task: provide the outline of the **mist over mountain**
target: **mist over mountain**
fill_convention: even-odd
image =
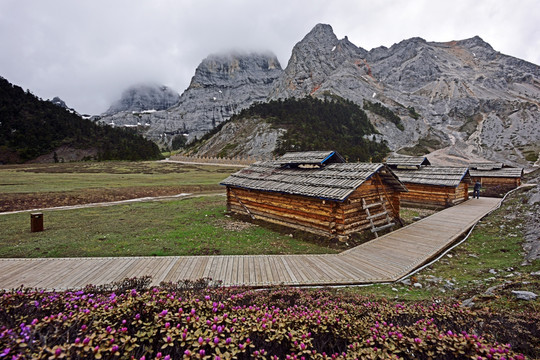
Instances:
[[[180,95],[175,91],[163,85],[153,84],[136,84],[123,91],[121,98],[110,106],[110,108],[103,114],[108,115],[112,115],[124,111],[140,112],[150,110],[164,110],[169,108],[177,103],[180,97]]]
[[[117,126],[142,124],[146,127],[145,136],[161,144],[170,144],[173,137],[183,134],[191,140],[204,134],[242,109],[248,107],[255,102],[266,100],[273,83],[280,76],[282,69],[276,56],[271,53],[232,53],[210,55],[199,64],[189,86],[181,95],[176,105],[161,111],[133,113],[132,111],[122,111],[111,114],[105,114],[98,119],[105,123],[113,123]]]

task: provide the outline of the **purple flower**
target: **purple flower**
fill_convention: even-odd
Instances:
[[[62,350],[61,348],[57,348],[55,351],[55,356],[57,357],[61,355],[62,354]]]
[[[419,338],[415,338],[414,341],[415,343],[419,344],[423,341]]]
[[[165,310],[162,311],[159,315],[162,317],[166,316],[168,312],[169,311],[165,309]]]
[[[118,351],[119,348],[118,345],[113,345],[111,350],[113,353]]]

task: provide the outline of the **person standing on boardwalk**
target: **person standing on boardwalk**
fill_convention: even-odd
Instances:
[[[474,183],[473,198],[475,198],[475,195],[478,200],[479,198],[479,197],[481,185],[480,181],[477,180],[475,184]]]

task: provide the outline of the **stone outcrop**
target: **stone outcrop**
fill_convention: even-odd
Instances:
[[[244,158],[254,158],[260,160],[270,160],[273,156],[273,152],[276,147],[281,134],[287,130],[283,129],[277,129],[262,119],[252,118],[244,118],[237,121],[229,122],[223,126],[221,130],[208,141],[199,148],[192,152],[198,156],[203,156],[233,158],[239,157]]]

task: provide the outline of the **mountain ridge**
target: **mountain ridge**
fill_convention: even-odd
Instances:
[[[150,124],[145,134],[154,140],[168,133],[172,136],[182,133],[192,142],[243,109],[257,102],[265,102],[282,98],[313,96],[319,98],[336,95],[362,106],[366,100],[380,104],[400,118],[400,122],[393,122],[368,110],[368,117],[395,153],[426,154],[444,163],[465,163],[469,160],[492,160],[530,166],[537,160],[540,149],[540,116],[538,110],[540,102],[540,67],[527,61],[502,54],[477,35],[468,39],[442,42],[427,41],[419,37],[403,40],[387,48],[383,46],[368,51],[350,42],[348,38],[338,39],[329,24],[318,24],[293,47],[286,69],[281,69],[276,58],[249,53],[240,61],[232,55],[210,56],[199,65],[189,87],[180,97],[179,103],[165,111],[140,115],[125,114],[117,115],[124,123],[140,121]],[[247,68],[242,68],[241,63],[253,64]],[[276,64],[272,69],[270,63]]]

